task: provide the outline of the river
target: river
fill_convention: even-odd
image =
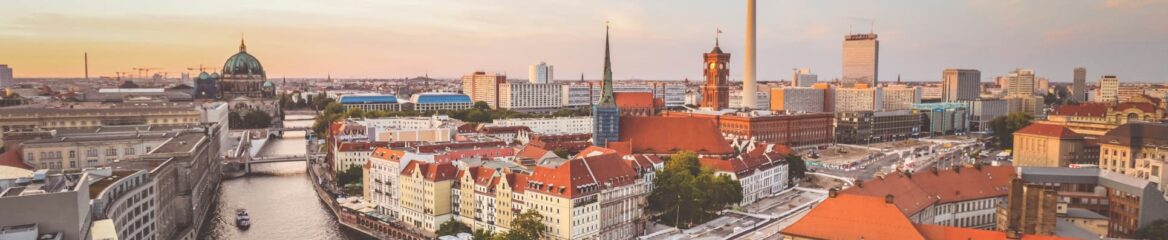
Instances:
[[[209,226],[205,228],[200,236],[206,239],[366,239],[363,235],[340,226],[317,197],[305,172],[305,162],[285,162],[253,165],[253,173],[247,176],[233,179],[225,179],[221,184],[216,207],[211,213]],[[287,132],[283,138],[272,139],[268,146],[261,150],[260,156],[294,155],[306,153],[304,132]],[[238,230],[234,224],[234,213],[237,208],[247,208],[254,224],[247,230]],[[311,126],[312,120],[305,120],[307,116],[289,116],[289,120],[284,122],[286,127]]]

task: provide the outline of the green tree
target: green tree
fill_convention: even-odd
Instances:
[[[363,171],[362,167],[357,165],[352,165],[346,170],[337,175],[338,184],[341,186],[347,186],[352,184],[356,184],[358,185],[362,183]]]
[[[1013,140],[1013,133],[1018,130],[1030,124],[1034,117],[1026,113],[1011,113],[1007,115],[995,118],[988,123],[993,136],[997,139],[1000,148],[1012,148]]]
[[[443,236],[454,235],[458,233],[467,233],[472,231],[469,227],[462,223],[453,219],[451,219],[446,222],[440,225],[438,230],[436,231],[436,235]]]
[[[795,155],[791,155],[786,157],[786,161],[788,162],[788,180],[792,185],[796,180],[804,177],[807,170],[807,166],[805,160],[802,159],[802,157]]]
[[[489,104],[487,102],[483,101],[475,101],[473,105],[473,109],[484,110],[489,110],[490,108]]]
[[[1153,222],[1144,227],[1139,229],[1136,233],[1137,238],[1155,240],[1168,240],[1168,220],[1160,219]]]
[[[654,182],[654,188],[649,197],[649,209],[660,214],[659,222],[677,225],[682,228],[707,221],[716,217],[716,212],[738,203],[742,200],[742,189],[741,184],[727,176],[715,174],[712,170],[701,166],[697,155],[691,152],[680,152],[668,157],[665,168],[657,173]]]
[[[230,111],[229,113],[228,120],[229,128],[232,129],[240,129],[244,126],[241,125],[242,119],[239,112],[237,111]]]
[[[479,229],[472,232],[472,240],[490,240],[495,239],[495,235],[491,231],[487,231],[483,229]]]
[[[258,128],[265,128],[269,127],[273,119],[271,115],[263,111],[254,110],[246,113],[243,117],[243,122],[244,128],[249,128],[253,129]]]
[[[542,222],[542,216],[537,212],[535,210],[529,209],[516,217],[511,226],[512,230],[502,236],[502,239],[541,239],[544,235],[544,231],[546,227]],[[499,239],[500,237],[496,235],[495,239]]]

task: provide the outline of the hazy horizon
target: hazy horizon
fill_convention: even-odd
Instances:
[[[215,0],[195,3],[140,1],[8,1],[0,14],[0,63],[13,68],[17,78],[72,78],[84,76],[82,53],[89,52],[91,78],[133,71],[134,67],[158,68],[174,77],[192,67],[220,67],[229,56],[237,52],[241,34],[247,39],[248,51],[262,62],[270,78],[356,78],[387,79],[428,75],[435,78],[455,78],[477,70],[506,73],[513,79],[526,79],[528,65],[544,61],[555,66],[556,79],[600,78],[605,20],[611,22],[614,79],[701,79],[701,54],[713,48],[716,29],[722,29],[720,47],[731,54],[731,79],[741,80],[745,1],[535,1],[531,0],[475,1],[355,1],[340,3],[293,0],[276,3]],[[809,67],[824,81],[840,76],[840,42],[848,32],[868,32],[873,23],[880,40],[880,82],[894,82],[899,73],[905,81],[938,81],[944,68],[980,69],[984,83],[1017,67],[1030,68],[1053,82],[1069,82],[1074,67],[1087,67],[1089,83],[1102,75],[1118,75],[1122,82],[1168,82],[1168,1],[1155,0],[1111,1],[1013,1],[967,0],[947,2],[887,1],[820,2],[816,1],[759,1],[759,80],[789,79],[792,68]]]

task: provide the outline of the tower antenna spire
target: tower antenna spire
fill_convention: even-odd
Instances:
[[[241,33],[241,37],[240,52],[246,52],[246,46],[244,41],[244,37],[243,33]]]

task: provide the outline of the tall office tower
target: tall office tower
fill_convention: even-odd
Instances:
[[[1116,76],[1112,75],[1105,75],[1100,78],[1099,83],[1099,96],[1098,101],[1103,102],[1116,103],[1119,99],[1120,80]]]
[[[755,96],[757,91],[756,72],[756,0],[747,0],[748,9],[747,16],[746,42],[745,45],[745,66],[742,95],[745,96]],[[743,98],[742,105],[748,108],[751,106],[757,106],[756,98]]]
[[[13,75],[13,70],[4,64],[0,64],[0,88],[10,87],[15,85]]]
[[[492,108],[497,108],[499,105],[499,93],[500,85],[506,83],[506,76],[497,74],[488,74],[482,71],[477,71],[470,75],[462,76],[462,89],[463,93],[469,96],[474,102],[482,101],[487,103]]]
[[[877,34],[871,33],[865,34],[854,34],[845,36],[843,44],[842,65],[843,63],[843,87],[854,87],[856,83],[865,83],[872,87],[876,87],[878,79],[879,42],[877,39]]]
[[[728,107],[729,103],[728,77],[729,71],[727,67],[730,57],[730,53],[723,53],[716,40],[716,44],[711,52],[704,54],[705,68],[704,75],[706,79],[705,85],[702,86],[702,103],[700,107],[704,109],[708,109],[716,111]]]
[[[1034,95],[1035,87],[1035,75],[1033,70],[1029,69],[1023,69],[1019,68],[1011,72],[1006,79],[1006,85],[1002,87],[1007,90],[1007,95],[1016,96],[1030,96]]]
[[[817,82],[817,75],[811,72],[810,68],[799,68],[794,70],[792,81],[792,87],[810,87]]]
[[[620,125],[620,110],[616,105],[614,97],[609,44],[608,27],[606,24],[605,49],[605,54],[602,87],[602,95],[598,104],[593,106],[593,145],[597,146],[606,147],[608,142],[615,141],[619,141]]]
[[[980,94],[980,71],[969,69],[945,69],[943,72],[943,86],[942,99],[947,102],[966,101],[974,100],[978,98]]]
[[[1071,100],[1078,102],[1084,102],[1087,100],[1086,83],[1086,69],[1082,67],[1074,68],[1073,82],[1072,89],[1072,95]]]
[[[535,64],[530,66],[529,77],[529,82],[533,84],[537,84],[550,83],[554,80],[553,77],[553,66],[549,65],[544,62],[540,62],[539,64]]]

